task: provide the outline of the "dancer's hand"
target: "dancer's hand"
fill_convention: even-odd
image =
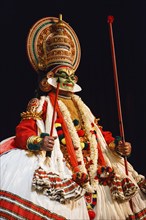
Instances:
[[[58,137],[46,136],[42,139],[41,148],[41,150],[48,151],[52,151],[54,147],[55,141],[55,139]]]
[[[116,151],[122,155],[123,156],[129,156],[131,153],[132,148],[130,143],[129,142],[125,142],[125,144],[121,141],[119,141],[119,143],[117,147],[116,146]]]

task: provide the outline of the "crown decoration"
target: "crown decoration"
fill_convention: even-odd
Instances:
[[[80,44],[77,36],[73,29],[71,28],[69,24],[62,20],[62,15],[60,15],[59,18],[53,17],[46,17],[36,22],[31,29],[28,35],[27,42],[27,53],[30,61],[33,67],[37,72],[42,72],[40,71],[46,72],[51,70],[55,66],[60,65],[64,65],[70,67],[75,71],[76,71],[80,61],[81,53]]]

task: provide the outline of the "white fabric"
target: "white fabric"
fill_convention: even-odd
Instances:
[[[64,205],[56,201],[52,201],[45,196],[46,195],[39,194],[35,191],[32,190],[32,180],[34,172],[38,167],[39,165],[39,158],[36,156],[27,156],[27,152],[24,150],[15,149],[17,150],[12,150],[8,153],[3,155],[0,159],[1,166],[0,179],[0,188],[1,190],[5,190],[18,195],[23,198],[29,200],[38,205],[43,207],[52,212],[56,213],[65,217],[68,219],[75,220],[78,216],[78,219],[87,220],[89,219],[84,198],[82,198],[76,202],[72,201],[68,204]]]
[[[27,155],[27,151],[23,150],[16,149],[9,152],[1,156],[0,160],[1,160],[0,184],[1,190],[5,190],[16,194],[20,196],[25,199],[29,200],[51,211],[59,214],[71,220],[78,220],[80,219],[85,220],[89,219],[87,210],[84,198],[82,198],[77,201],[71,201],[70,204],[63,205],[56,201],[52,201],[47,197],[32,190],[32,180],[34,172],[40,165],[45,169],[43,170],[52,171],[59,174],[61,178],[71,178],[72,173],[71,172],[63,161],[63,156],[61,151],[59,142],[58,137],[55,141],[55,146],[52,152],[50,161],[50,165],[44,165],[45,157],[45,152],[42,152],[42,154],[36,155],[31,156]],[[128,202],[118,203],[117,201],[112,199],[109,187],[108,186],[104,186],[97,184],[97,204],[95,208],[96,216],[96,220],[124,220],[128,215],[133,214],[131,210]],[[104,139],[97,125],[96,128],[97,134],[107,165],[114,167],[117,174],[124,177],[126,176],[125,171],[124,163],[122,158],[114,155],[110,151],[107,147]],[[40,120],[37,120],[38,134],[42,132],[46,132],[50,133],[50,129],[53,111],[52,105],[51,105],[49,97],[45,98],[41,97],[41,103],[37,111],[41,111],[44,101],[48,102],[47,116],[45,124]],[[146,199],[139,189],[139,193],[136,194],[132,200],[135,213],[138,212],[146,207]],[[132,166],[128,163],[129,177],[136,185],[136,181],[139,177],[138,173],[134,170]],[[92,122],[94,121],[94,117],[91,112],[89,108],[85,106],[89,120]],[[58,136],[56,131],[54,128],[53,132],[53,136]]]

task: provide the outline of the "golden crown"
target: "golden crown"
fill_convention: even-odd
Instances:
[[[62,20],[62,15],[60,15],[59,18],[51,17],[47,17],[40,20],[34,24],[30,31],[28,35],[27,42],[27,51],[29,59],[33,67],[37,72],[44,71],[46,72],[57,65],[63,65],[71,67],[74,71],[76,70],[78,66],[80,61],[81,53],[80,44],[77,36],[74,31],[70,26],[69,24]]]

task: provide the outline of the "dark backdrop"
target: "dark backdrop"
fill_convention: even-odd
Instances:
[[[86,103],[91,109],[95,116],[100,118],[100,123],[104,129],[112,131],[114,135],[119,135],[119,128],[115,95],[112,64],[107,19],[107,15],[113,15],[115,18],[113,26],[117,63],[123,118],[126,140],[131,142],[133,147],[133,151],[131,156],[128,160],[132,163],[136,170],[145,175],[146,173],[146,164],[145,160],[146,154],[146,96],[146,35],[146,0],[140,0],[134,1],[128,0],[117,0],[83,1],[55,0],[51,1],[47,0],[37,1],[31,0],[29,1],[8,0],[0,2],[0,22],[1,32],[0,36],[1,68],[0,74],[1,78],[0,95],[1,93],[1,126],[0,139],[2,140],[8,137],[15,135],[15,127],[20,120],[20,113],[25,110],[28,102],[34,95],[34,91],[37,85],[37,75],[32,68],[28,60],[26,52],[26,41],[28,33],[32,25],[38,20],[47,16],[58,17],[59,13],[63,13],[63,20],[69,23],[79,37],[82,52],[81,61],[77,73],[79,79],[78,83],[83,89],[79,94]]]

